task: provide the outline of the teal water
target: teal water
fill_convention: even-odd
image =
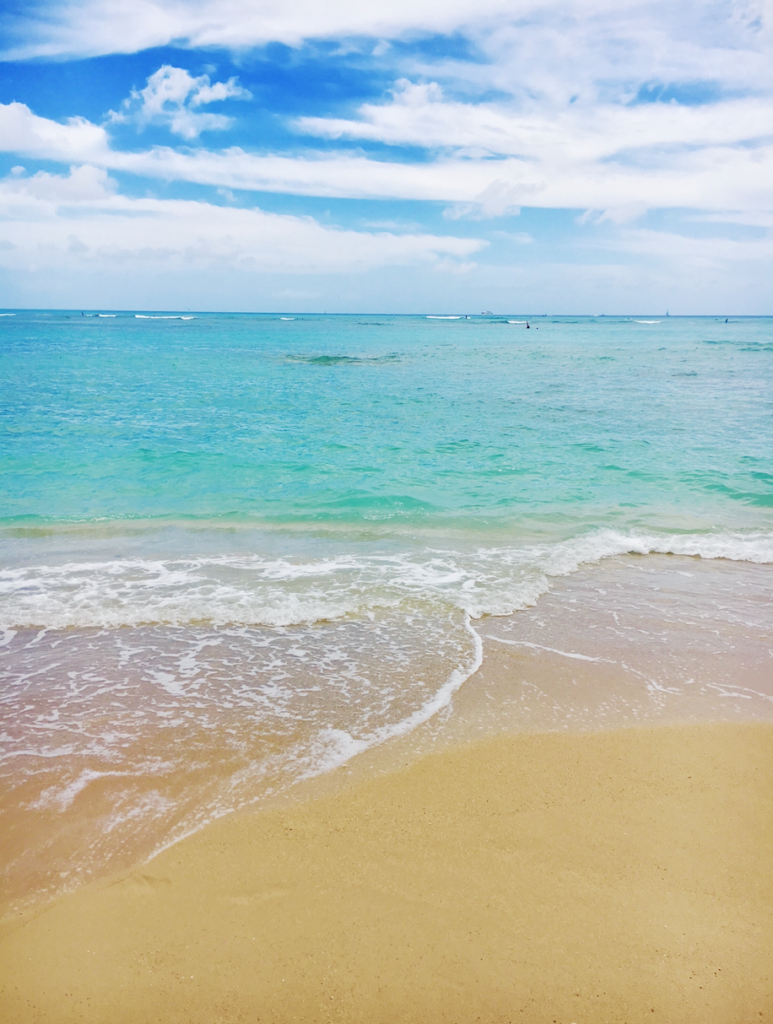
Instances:
[[[30,841],[5,855],[8,875],[22,887],[55,888],[65,878],[81,879],[121,855],[130,860],[237,806],[336,765],[441,713],[482,662],[481,617],[537,608],[557,583],[617,555],[667,553],[762,566],[773,561],[773,318],[612,318],[484,317],[451,320],[422,317],[18,312],[0,317],[0,711],[0,809],[20,816]],[[30,880],[30,849],[49,865]],[[748,620],[758,632],[765,624],[756,609]],[[726,604],[747,591],[724,589]]]
[[[629,548],[770,560],[773,517],[773,319],[538,319],[528,328],[514,317],[444,320],[410,317],[196,315],[192,319],[22,313],[2,319],[2,504],[0,508],[0,559],[8,570],[0,617],[7,625],[53,626],[203,620],[277,625],[355,614],[411,595],[444,600],[475,615],[517,609],[541,593],[547,575]],[[151,582],[119,592],[125,562]],[[85,590],[73,570],[55,568],[84,561],[92,565]],[[187,589],[182,577],[190,566],[195,579]]]
[[[0,320],[3,497],[0,522],[44,523],[129,518],[223,518],[305,526],[339,524],[358,534],[377,525],[443,532],[450,528],[520,535],[567,536],[603,526],[663,529],[769,528],[773,506],[771,431],[773,320],[747,319],[726,323],[710,319],[537,319],[529,329],[496,317],[442,322],[418,317],[302,317],[199,315],[191,320],[22,313]]]

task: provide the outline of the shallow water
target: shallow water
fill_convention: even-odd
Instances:
[[[728,324],[704,318],[541,319],[530,326],[497,318],[197,316],[193,319],[20,313],[1,321],[0,679],[0,810],[6,821],[1,853],[9,897],[56,891],[144,855],[229,810],[274,795],[363,751],[418,729],[417,745],[504,728],[591,728],[651,721],[770,717],[772,668],[773,458],[771,444],[773,320],[749,319]]]

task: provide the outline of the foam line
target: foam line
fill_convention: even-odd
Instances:
[[[567,658],[591,662],[603,662],[613,664],[616,662],[604,658],[593,657],[571,652],[567,652],[530,642],[524,641],[516,641],[502,638],[486,634],[485,639],[492,640],[502,643],[514,646],[519,646],[542,650],[562,656]]]
[[[405,735],[428,720],[441,710],[449,705],[454,693],[481,667],[483,659],[483,645],[481,636],[473,627],[469,613],[465,613],[464,626],[473,639],[474,649],[473,659],[466,668],[458,667],[452,671],[445,683],[428,702],[403,721],[394,726],[385,727],[373,734],[378,744],[396,735]]]
[[[705,687],[719,691],[719,697],[751,699],[758,697],[773,703],[773,695],[768,694],[748,687],[741,686],[734,684],[725,684],[705,683]]]
[[[472,677],[483,664],[483,640],[472,625],[470,615],[465,613],[464,627],[472,637],[474,646],[472,660],[465,666],[459,666],[452,671],[446,681],[426,703],[407,718],[390,726],[383,727],[364,737],[357,739],[344,730],[328,729],[319,738],[328,750],[312,767],[297,777],[299,781],[314,778],[336,769],[358,754],[378,746],[390,739],[406,735],[429,720],[449,705],[454,695],[466,681]],[[150,861],[166,850],[199,831],[211,823],[237,810],[236,806],[217,808],[209,815],[181,833],[173,836],[155,849],[148,859]]]
[[[615,555],[661,553],[773,564],[773,534],[724,533],[677,535],[602,530],[555,543],[485,548],[464,552],[427,548],[384,554],[340,554],[300,560],[253,555],[189,556],[166,559],[127,558],[101,561],[87,557],[82,561],[0,568],[0,628],[108,628],[158,622],[180,625],[197,621],[250,625],[283,626],[364,615],[425,599],[444,615],[452,607],[473,616],[505,615],[536,604],[555,578],[570,576],[582,567]]]
[[[463,626],[473,638],[474,650],[472,661],[465,667],[459,666],[452,671],[446,681],[427,702],[405,719],[392,725],[382,727],[358,740],[345,732],[337,730],[328,732],[327,738],[333,741],[334,751],[301,777],[311,778],[340,766],[357,754],[380,745],[390,739],[406,735],[433,717],[449,705],[455,692],[480,668],[483,658],[482,638],[472,626],[470,615],[466,612]]]

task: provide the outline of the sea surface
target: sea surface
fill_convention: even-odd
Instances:
[[[475,679],[486,679],[486,720],[512,727],[585,727],[673,715],[773,717],[773,319],[672,317],[366,316],[6,311],[0,318],[0,814],[0,863],[10,901],[59,892],[158,849],[224,813],[253,804],[448,715],[473,697]],[[551,685],[522,679],[536,653],[578,672]],[[488,654],[501,672],[477,673]]]

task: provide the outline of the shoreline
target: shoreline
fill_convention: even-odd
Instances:
[[[431,645],[437,622],[421,619],[416,636],[379,621],[333,623],[296,631],[150,627],[127,632],[21,634],[3,653],[6,670],[16,658],[18,715],[8,706],[10,742],[0,802],[5,828],[0,841],[5,906],[14,912],[126,869],[225,815],[285,807],[410,763],[423,756],[501,734],[559,732],[582,733],[636,726],[773,720],[773,680],[770,669],[773,581],[769,566],[658,555],[617,557],[558,580],[536,605],[507,616],[489,616],[456,625],[462,640],[450,652]],[[375,683],[375,688],[351,682],[342,653],[350,657],[349,672]],[[48,660],[59,664],[58,675],[40,671]],[[478,670],[458,684],[476,664],[481,644],[484,658]],[[36,736],[37,755],[25,741],[28,735]],[[139,659],[122,661],[130,647]],[[293,684],[282,690],[282,672]],[[73,698],[73,678],[82,689]]]
[[[773,977],[766,952],[773,944],[773,893],[768,870],[773,854],[773,724],[658,725],[585,733],[534,732],[490,738],[425,756],[406,767],[349,782],[337,771],[336,790],[280,809],[246,812],[217,821],[135,869],[97,882],[5,924],[0,932],[0,1006],[6,1019],[110,1022],[319,1021],[585,1021],[732,1024],[773,1019]]]

